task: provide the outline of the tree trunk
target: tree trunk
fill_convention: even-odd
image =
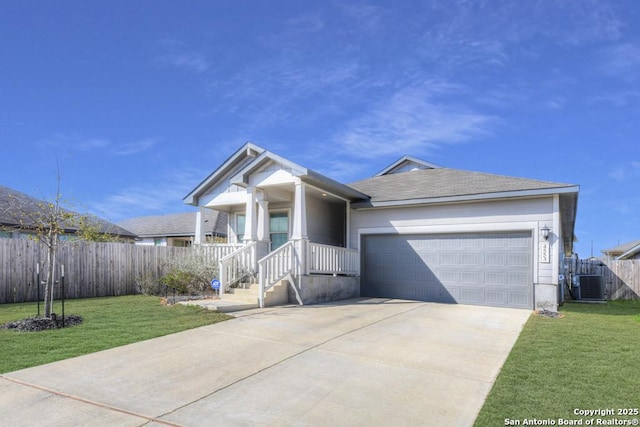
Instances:
[[[47,273],[46,277],[44,295],[44,318],[50,318],[51,316],[53,300],[53,295],[55,280],[55,275],[57,244],[58,236],[54,234],[49,236],[47,248],[47,265],[46,269]]]

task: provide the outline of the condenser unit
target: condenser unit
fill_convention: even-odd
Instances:
[[[575,291],[577,299],[581,299],[604,300],[604,277],[601,275],[579,275],[577,278],[577,282],[574,286],[578,292]]]

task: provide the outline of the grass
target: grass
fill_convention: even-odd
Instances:
[[[82,324],[68,328],[38,332],[18,332],[10,330],[0,329],[0,373],[31,367],[144,340],[222,321],[230,318],[229,316],[197,307],[180,305],[170,306],[162,306],[158,297],[137,295],[127,296],[69,300],[65,301],[65,314],[77,314],[85,319]],[[0,324],[35,316],[37,312],[36,303],[0,304]],[[61,307],[60,302],[54,302],[54,311],[60,313]]]
[[[476,421],[474,426],[500,426],[509,425],[505,419],[518,420],[525,426],[524,419],[555,420],[558,426],[558,419],[587,419],[600,418],[574,415],[574,409],[607,409],[640,408],[638,389],[640,382],[640,301],[612,301],[605,304],[566,304],[560,309],[565,318],[554,319],[537,316],[531,316],[508,357]],[[619,420],[639,417],[618,416]]]

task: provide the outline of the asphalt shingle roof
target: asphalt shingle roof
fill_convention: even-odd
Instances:
[[[141,237],[182,236],[191,236],[195,235],[196,220],[196,212],[179,213],[153,216],[136,217],[119,222],[118,225],[131,231]],[[210,209],[204,209],[204,218],[206,223],[205,227],[208,235],[213,230],[216,235],[227,235],[226,224],[227,213]]]
[[[604,249],[601,251],[602,253],[614,256],[623,254],[636,246],[640,245],[640,240],[635,240],[633,241],[624,243],[610,248]]]
[[[0,185],[0,224],[8,226],[18,226],[22,221],[22,227],[29,228],[31,224],[30,214],[37,213],[41,205],[44,201],[7,187]],[[130,231],[95,215],[76,213],[80,216],[84,216],[93,224],[98,226],[100,232],[108,234],[129,237],[136,237]],[[74,231],[78,228],[71,225],[65,228],[69,231]]]
[[[446,168],[434,168],[394,174],[389,174],[366,179],[349,184],[353,188],[370,196],[372,205],[378,202],[404,201],[487,194],[520,191],[549,189],[571,187],[571,184],[543,181]]]

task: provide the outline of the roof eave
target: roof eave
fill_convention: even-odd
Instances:
[[[307,169],[274,153],[265,150],[253,161],[240,171],[233,176],[230,181],[233,184],[243,187],[247,186],[249,182],[249,177],[251,174],[270,161],[276,162],[286,167],[291,169],[294,176],[303,176],[307,175],[308,171]]]
[[[627,251],[623,253],[619,256],[617,258],[618,260],[622,260],[629,259],[638,253],[640,253],[640,244],[638,244]]]
[[[371,197],[349,186],[336,181],[326,176],[312,170],[308,170],[307,175],[300,178],[304,181],[318,188],[327,190],[327,191],[351,201],[361,200],[365,201],[370,199]]]
[[[509,198],[515,198],[545,196],[557,194],[578,193],[579,186],[570,186],[566,187],[551,188],[528,190],[521,190],[502,192],[449,196],[428,198],[385,201],[372,202],[372,201],[361,202],[352,204],[352,208],[361,209],[387,207],[394,207],[433,204],[453,203],[473,201],[489,200]]]
[[[211,183],[226,173],[237,164],[237,161],[244,155],[252,151],[261,154],[267,150],[250,142],[248,142],[230,156],[215,170],[201,182],[190,192],[183,198],[183,202],[189,205],[198,206],[198,197],[204,193]]]
[[[381,171],[374,175],[374,177],[381,176],[386,174],[401,164],[405,161],[410,161],[415,163],[420,164],[428,168],[435,169],[443,168],[443,167],[414,157],[413,156],[405,155]]]

